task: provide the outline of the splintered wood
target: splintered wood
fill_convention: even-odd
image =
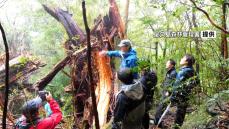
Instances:
[[[113,84],[112,80],[113,76],[112,70],[110,64],[110,59],[107,57],[100,57],[97,51],[95,54],[96,65],[98,70],[99,76],[99,80],[97,84],[96,90],[97,102],[97,106],[99,117],[100,126],[104,125],[107,121],[107,117],[110,104],[110,100],[112,91],[113,87],[112,89]]]

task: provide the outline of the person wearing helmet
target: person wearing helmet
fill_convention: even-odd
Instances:
[[[62,113],[58,104],[52,97],[53,96],[49,93],[47,93],[44,98],[40,96],[28,101],[23,105],[22,110],[22,115],[17,121],[15,127],[15,129],[53,129],[59,124],[62,119]],[[42,101],[47,101],[49,104],[52,111],[52,113],[49,117],[42,119],[39,116],[39,110],[42,106]]]
[[[121,58],[121,60],[120,69],[125,68],[133,68],[137,66],[137,54],[135,50],[133,49],[132,48],[131,41],[127,39],[123,40],[122,40],[118,46],[120,47],[120,50],[112,51],[106,51],[104,50],[99,53],[100,56],[106,56],[106,55],[110,57],[117,57]],[[137,73],[133,73],[134,75],[134,79],[137,79],[138,78],[138,74]]]
[[[144,102],[144,93],[142,84],[138,81],[134,80],[134,76],[130,68],[122,68],[124,69],[120,69],[118,73],[118,79],[123,83],[121,86],[121,90],[118,94],[116,98],[116,102],[115,109],[114,108],[113,116],[112,129],[121,129],[121,123],[124,121],[124,117],[130,112],[138,106]],[[139,118],[137,119],[141,120],[131,124],[131,129],[139,129],[141,125],[142,118],[144,114],[144,108],[142,116],[140,113],[134,118]]]

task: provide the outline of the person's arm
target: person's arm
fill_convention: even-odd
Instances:
[[[50,119],[51,117],[55,126],[60,123],[60,122],[62,119],[62,113],[58,104],[51,96],[49,92],[49,95],[46,96],[46,98],[49,104],[52,111],[52,113],[49,117]]]
[[[119,51],[107,51],[106,55],[110,56],[111,57],[121,57],[121,52]]]

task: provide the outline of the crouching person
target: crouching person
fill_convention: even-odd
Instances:
[[[131,71],[131,69],[127,68],[123,68],[125,69],[121,69],[118,73],[118,79],[123,83],[121,87],[121,90],[117,96],[116,101],[116,105],[114,110],[113,115],[112,129],[141,129],[143,128],[142,123],[143,117],[145,113],[145,100],[143,88],[142,83],[141,85],[140,81],[134,81],[134,77]]]
[[[52,97],[52,96],[50,93],[46,92],[47,93],[38,96],[38,97],[28,101],[23,105],[22,110],[22,115],[17,121],[15,127],[15,129],[53,129],[59,124],[62,119],[62,113],[58,104]],[[49,117],[42,119],[39,116],[39,109],[41,109],[42,105],[42,101],[47,101],[49,104],[52,111],[52,113]]]

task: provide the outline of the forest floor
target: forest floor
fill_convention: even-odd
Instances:
[[[229,129],[229,90],[225,91],[223,91],[219,93],[214,95],[213,97],[209,99],[209,98],[202,102],[201,105],[197,105],[190,107],[188,107],[186,116],[182,129]],[[175,119],[176,107],[172,107],[168,113],[166,115],[163,120],[164,126],[166,126],[162,129],[172,129],[173,125]],[[151,116],[151,118],[154,118],[154,111],[152,111]],[[154,129],[155,126],[151,125],[151,129]]]

